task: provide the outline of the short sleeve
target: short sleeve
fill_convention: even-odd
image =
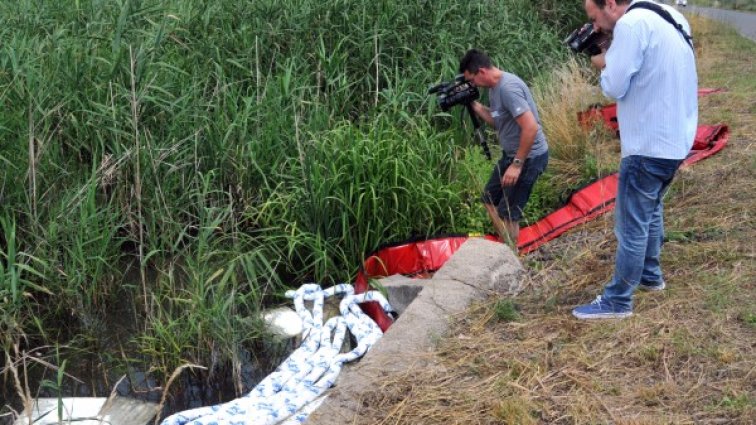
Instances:
[[[526,96],[521,87],[511,84],[506,86],[506,89],[500,92],[502,107],[510,112],[511,115],[515,118],[530,110],[530,107]]]

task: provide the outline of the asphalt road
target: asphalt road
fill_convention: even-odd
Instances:
[[[734,26],[740,34],[756,42],[756,13],[748,12],[741,12],[737,11],[693,6],[687,6],[689,7],[677,9],[685,12],[699,14],[725,23]]]

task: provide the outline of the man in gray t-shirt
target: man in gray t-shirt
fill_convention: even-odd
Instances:
[[[503,154],[493,170],[490,178],[484,189],[482,198],[491,219],[502,240],[516,248],[519,231],[519,222],[536,180],[545,169],[548,162],[548,146],[540,121],[537,109],[529,89],[525,83],[517,76],[503,71],[492,65],[490,58],[485,53],[471,48],[460,61],[459,70],[467,80],[479,87],[489,88],[490,109],[477,101],[472,104],[473,109],[483,120],[496,129]]]

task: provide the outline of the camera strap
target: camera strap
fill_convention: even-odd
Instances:
[[[676,21],[669,12],[659,5],[652,2],[640,1],[634,3],[627,9],[626,13],[634,9],[647,9],[655,12],[666,21],[673,25],[683,36],[690,47],[695,51],[692,41],[692,37],[686,33],[681,24]]]

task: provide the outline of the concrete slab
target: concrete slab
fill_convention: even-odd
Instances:
[[[510,248],[503,244],[482,239],[471,238],[450,258],[434,276],[434,279],[452,280],[475,287],[485,292],[511,296],[517,294],[521,289],[523,268],[518,258]]]
[[[409,305],[417,296],[422,289],[424,285],[428,283],[429,279],[414,279],[401,275],[393,275],[378,280],[379,285],[386,289],[387,293],[387,299],[396,313],[401,316]]]
[[[398,318],[381,339],[357,364],[347,366],[342,372],[335,386],[328,394],[328,398],[307,420],[306,425],[341,425],[353,422],[360,409],[363,395],[380,386],[383,381],[420,369],[440,368],[432,354],[437,342],[447,331],[453,316],[464,313],[472,302],[493,294],[508,296],[518,293],[521,289],[522,267],[516,255],[505,245],[480,239],[469,239],[430,280],[415,280],[399,276],[384,279],[381,283],[389,292],[389,301],[400,314]]]

